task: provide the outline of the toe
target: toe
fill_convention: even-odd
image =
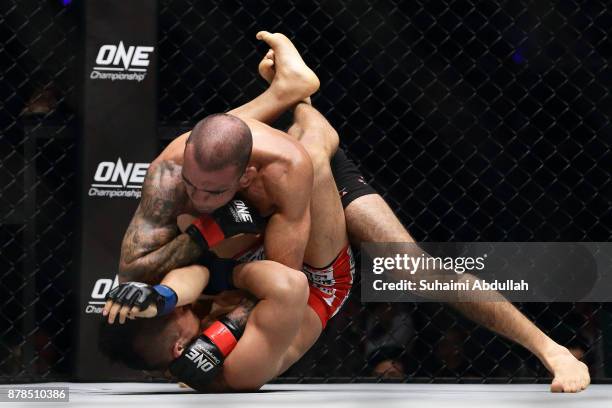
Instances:
[[[262,31],[257,34],[257,38],[265,42],[272,48],[276,48],[281,47],[289,41],[287,37],[283,34],[279,33],[270,33],[266,31]]]
[[[550,388],[551,392],[563,392],[563,386],[559,381],[555,380],[552,381]]]
[[[266,38],[271,34],[267,31],[260,31],[256,34],[256,38],[259,40],[264,40],[265,42],[265,38]]]

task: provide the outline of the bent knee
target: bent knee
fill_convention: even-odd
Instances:
[[[322,161],[328,163],[338,148],[339,144],[339,134],[330,126],[328,127],[305,130],[303,135],[300,140],[304,145],[308,152],[314,164]]]
[[[284,271],[278,282],[278,286],[280,297],[287,303],[305,307],[309,296],[309,284],[306,276],[303,272],[287,267],[283,265]]]
[[[305,307],[309,293],[309,287],[307,278],[303,272],[293,269],[274,261],[260,261],[265,263],[264,267],[268,269],[273,274],[274,278],[269,289],[270,296],[283,303],[297,306],[302,305]]]

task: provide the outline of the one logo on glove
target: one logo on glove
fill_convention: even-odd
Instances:
[[[214,368],[214,365],[220,365],[221,361],[206,349],[205,348],[196,346],[190,349],[185,356],[196,364],[198,368],[202,370],[203,372],[207,372]],[[213,360],[215,364],[214,364],[209,360]]]
[[[239,200],[233,200],[230,207],[230,211],[234,218],[235,222],[247,222],[254,223],[252,216],[247,205],[243,201]]]

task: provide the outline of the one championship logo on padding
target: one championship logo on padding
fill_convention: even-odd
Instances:
[[[154,51],[154,47],[148,46],[130,46],[126,47],[121,40],[118,45],[112,44],[106,44],[101,46],[98,51],[93,69],[90,75],[90,79],[114,80],[122,80],[142,82],[145,79],[150,61],[150,54]]]
[[[89,197],[105,197],[112,198],[116,197],[133,198],[140,199],[142,186],[150,163],[140,163],[128,162],[124,164],[120,157],[115,162],[105,161],[99,163],[94,174],[93,181],[88,192]]]
[[[108,278],[97,279],[94,284],[91,292],[89,301],[88,301],[84,311],[87,314],[101,314],[105,301],[106,296],[111,290],[119,285],[118,276],[115,276],[114,279],[106,279]]]

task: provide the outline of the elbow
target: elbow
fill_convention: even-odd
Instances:
[[[128,263],[121,259],[119,266],[118,271],[118,279],[120,283],[134,281],[138,282],[149,283],[148,281],[151,280],[151,271],[147,269],[141,260],[135,260],[129,263]]]
[[[122,283],[135,280],[133,278],[136,272],[133,266],[133,263],[126,263],[122,260],[121,260],[119,265],[118,272],[118,279],[119,283]]]

